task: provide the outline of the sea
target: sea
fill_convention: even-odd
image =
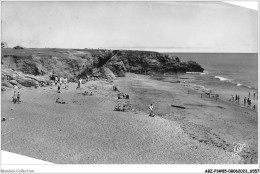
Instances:
[[[258,83],[258,53],[167,53],[173,56],[178,56],[181,61],[187,61],[191,60],[195,61],[201,65],[205,69],[203,73],[198,73],[188,72],[185,74],[181,75],[181,79],[193,79],[192,83],[201,87],[212,90],[213,92],[218,94],[222,97],[226,99],[231,98],[231,95],[239,95],[242,100],[244,97],[248,97],[250,91],[250,98],[256,102],[258,99],[253,97],[254,92],[257,97]],[[170,77],[164,79],[169,81]]]

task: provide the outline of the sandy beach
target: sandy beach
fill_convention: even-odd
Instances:
[[[13,94],[12,90],[2,92],[2,106],[1,117],[7,120],[1,122],[1,145],[3,150],[59,164],[106,164],[110,163],[123,164],[220,164],[257,163],[257,141],[258,137],[257,128],[257,112],[250,109],[245,108],[220,100],[216,102],[214,99],[205,96],[201,98],[198,92],[190,90],[188,95],[188,89],[181,83],[172,83],[153,80],[148,76],[127,73],[125,77],[119,77],[112,83],[105,81],[91,81],[81,85],[81,88],[76,90],[77,83],[69,83],[69,89],[61,89],[62,93],[58,94],[56,85],[36,88],[24,88],[20,89],[22,104],[12,104],[11,99]],[[113,111],[115,104],[129,102],[132,109],[127,112]],[[112,91],[115,84],[121,92],[128,93],[130,97],[129,101],[122,99],[117,99],[118,92]],[[241,152],[235,153],[233,147],[239,143],[245,145]],[[155,117],[148,117],[150,103],[154,104]],[[54,103],[58,97],[62,98],[67,104]],[[82,96],[83,91],[93,92],[93,96]],[[170,106],[177,105],[185,107],[185,109]]]

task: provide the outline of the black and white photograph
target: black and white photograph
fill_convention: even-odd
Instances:
[[[258,164],[258,1],[242,1],[235,3],[229,1],[74,1],[1,1],[1,148],[2,164],[47,164],[46,169],[51,164],[149,164],[213,164]],[[260,171],[256,168],[252,168],[251,173]]]

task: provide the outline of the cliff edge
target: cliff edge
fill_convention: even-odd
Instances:
[[[204,69],[197,63],[193,61],[184,62],[180,61],[179,57],[169,56],[169,55],[156,52],[146,51],[111,50],[89,49],[67,49],[45,48],[38,49],[28,48],[22,49],[2,48],[1,62],[2,74],[2,89],[10,87],[15,84],[19,86],[23,86],[27,87],[32,86],[37,86],[43,83],[45,84],[49,81],[51,76],[59,76],[66,77],[72,81],[78,78],[84,78],[88,76],[92,77],[108,79],[112,79],[118,76],[125,76],[125,72],[130,72],[143,74],[158,73],[171,73],[186,72],[190,71],[195,72],[203,72]],[[9,81],[5,81],[6,77]]]

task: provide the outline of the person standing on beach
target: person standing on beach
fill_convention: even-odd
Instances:
[[[251,104],[249,97],[247,100],[248,106],[252,105]]]
[[[249,96],[248,96],[250,99],[250,93],[249,91]]]
[[[78,80],[78,84],[77,89],[80,88],[80,84],[81,84],[80,80]]]
[[[239,102],[240,98],[238,94],[238,98],[237,99],[239,104]]]
[[[17,96],[17,102],[20,102],[20,93],[18,91]]]
[[[60,84],[58,84],[58,93],[62,93],[60,91]]]
[[[67,78],[64,78],[65,89],[66,87],[67,89]]]
[[[18,92],[16,91],[18,91],[18,86],[16,85],[14,85],[14,91]]]
[[[256,106],[254,104],[253,108],[255,111]]]
[[[254,94],[254,99],[255,97],[255,92]]]
[[[153,116],[153,104],[152,104],[149,106],[150,112],[149,116]]]
[[[57,86],[58,78],[56,75],[55,80],[55,86]]]
[[[219,94],[216,94],[216,102],[218,100],[219,96]]]
[[[244,105],[246,105],[246,96],[244,99]]]

